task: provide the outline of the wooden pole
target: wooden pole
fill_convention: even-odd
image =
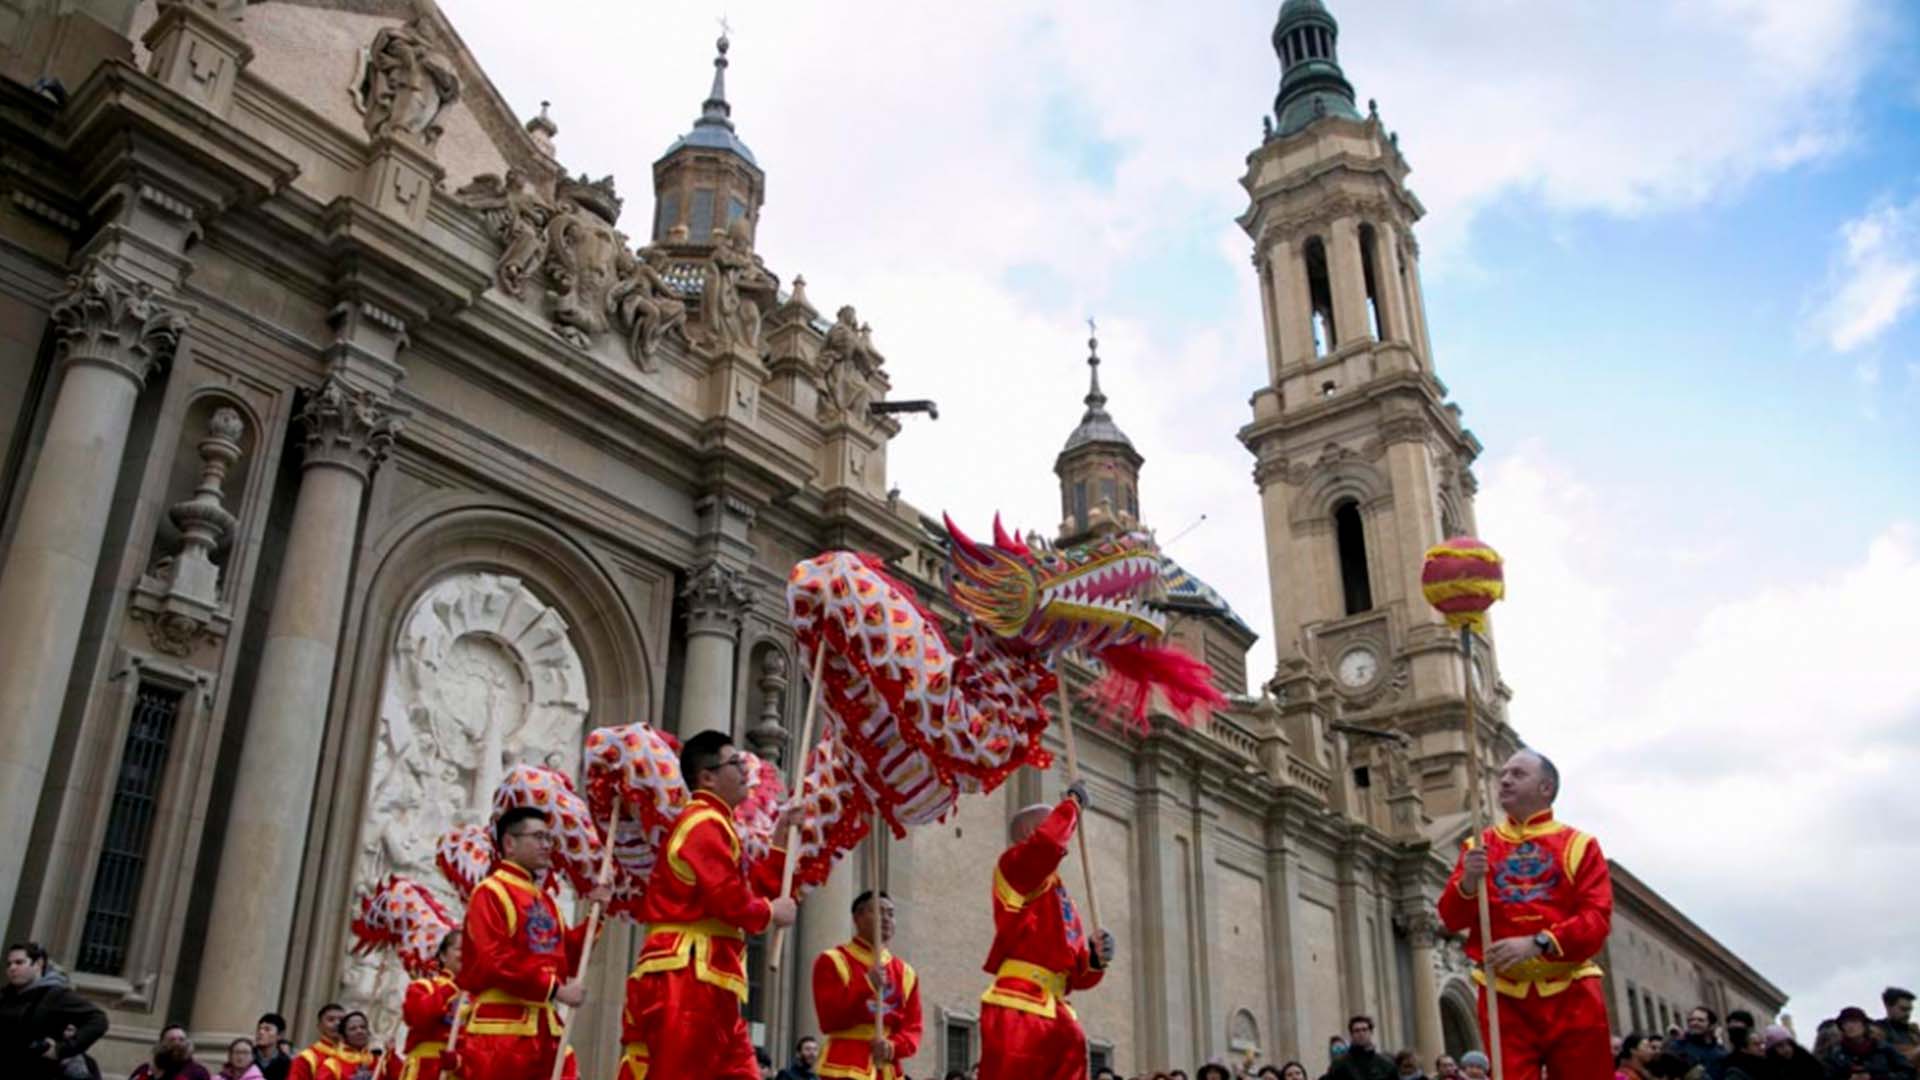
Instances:
[[[603,858],[596,884],[604,887],[610,885],[614,853],[614,841],[617,834],[622,805],[621,799],[616,796],[603,847]],[[604,906],[596,900],[591,906],[582,950],[573,981],[578,982],[583,979],[589,965]],[[562,1030],[549,1080],[560,1080],[572,1030],[570,1020],[564,1013],[560,1013]]]
[[[886,971],[881,959],[884,946],[884,917],[881,907],[881,898],[886,886],[886,877],[882,861],[882,836],[883,822],[880,811],[875,808],[870,828],[869,888],[872,894],[869,905],[874,915],[874,938],[869,942],[872,952],[870,980],[875,992],[874,1028],[876,1037],[885,1037],[886,993]]]
[[[454,1020],[451,1026],[446,1046],[446,1052],[451,1055],[457,1047],[461,1026],[461,1019],[467,1003],[467,993],[463,991],[457,995],[454,1006]]]
[[[1475,698],[1472,635],[1471,627],[1461,626],[1460,633],[1463,672],[1468,768],[1475,843],[1485,849],[1485,833],[1488,827],[1485,787],[1479,742]],[[1483,879],[1476,894],[1482,958],[1481,967],[1487,1003],[1489,1050],[1492,1080],[1504,1080],[1498,993],[1495,973],[1485,961],[1486,950],[1493,943],[1490,910],[1491,865],[1487,877]]]
[[[1066,759],[1067,777],[1070,785],[1079,779],[1077,748],[1065,666],[1063,662],[1058,673],[1059,716]],[[1097,942],[1102,924],[1087,843],[1087,823],[1083,812],[1075,834],[1085,881],[1085,897],[1091,925],[1090,940]]]
[[[806,759],[812,748],[818,708],[822,696],[821,681],[825,656],[825,642],[823,634],[816,645],[816,655],[810,682],[808,706],[804,717],[801,740],[796,749],[795,793],[796,797],[805,779]],[[768,951],[767,961],[769,972],[779,972],[787,927],[776,927]],[[790,849],[784,862],[779,897],[785,897],[791,892],[796,865],[795,853]]]

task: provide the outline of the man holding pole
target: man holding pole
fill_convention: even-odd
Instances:
[[[493,873],[481,882],[470,898],[462,931],[461,964],[455,981],[473,1002],[457,1048],[462,1080],[533,1080],[550,1075],[563,1038],[564,1025],[554,1006],[580,1007],[586,997],[585,985],[571,976],[587,940],[587,925],[566,928],[553,897],[540,886],[539,877],[551,864],[554,838],[546,812],[524,805],[504,811],[495,824],[495,840],[501,859]],[[586,897],[592,902],[604,906],[611,892],[603,883]],[[577,1073],[570,1049],[561,1076],[574,1079]]]
[[[1606,1080],[1613,1073],[1609,1029],[1601,987],[1601,969],[1594,962],[1610,931],[1612,900],[1608,863],[1595,838],[1554,820],[1551,806],[1559,791],[1559,773],[1550,760],[1535,751],[1521,750],[1503,764],[1497,789],[1504,820],[1468,842],[1438,903],[1439,918],[1451,932],[1469,932],[1466,951],[1479,964],[1481,1029],[1487,1030],[1489,1008],[1498,1008],[1501,1080],[1540,1080],[1543,1066],[1554,1080]],[[1482,888],[1487,888],[1492,943],[1482,937],[1476,908]],[[1492,972],[1492,995],[1486,983],[1485,971]]]
[[[732,814],[749,790],[744,758],[724,732],[702,731],[687,740],[680,754],[681,773],[693,791],[692,799],[674,823],[649,879],[640,917],[649,932],[627,982],[623,1029],[624,1051],[617,1080],[760,1080],[761,1075],[741,1007],[747,1000],[746,935],[794,923],[797,907],[790,897],[767,898],[777,890],[784,856],[761,861],[750,876]],[[791,815],[784,813],[775,825],[775,837],[784,836]]]
[[[822,1080],[900,1080],[899,1064],[917,1053],[924,1028],[917,976],[913,968],[884,947],[894,933],[894,905],[884,892],[865,890],[852,903],[855,933],[851,941],[821,953],[813,963],[812,986],[818,1024],[828,1040],[817,1071]],[[876,1002],[876,971],[881,991]]]
[[[1087,1072],[1087,1047],[1084,1033],[1066,999],[1070,991],[1095,987],[1114,957],[1115,939],[1103,929],[1091,943],[1058,872],[1088,799],[1084,785],[1076,780],[1057,806],[1036,805],[1018,812],[1009,825],[1011,844],[998,860],[992,885],[995,936],[984,968],[994,980],[982,997],[980,1080],[1080,1080]]]

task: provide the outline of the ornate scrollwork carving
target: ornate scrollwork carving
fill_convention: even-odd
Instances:
[[[737,638],[752,598],[741,573],[718,562],[708,562],[690,572],[680,595],[686,602],[689,633],[717,633]]]

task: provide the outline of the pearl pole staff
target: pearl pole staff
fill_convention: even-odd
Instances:
[[[1424,597],[1460,635],[1465,729],[1474,842],[1483,844],[1488,824],[1485,784],[1479,739],[1473,658],[1473,634],[1487,630],[1486,612],[1494,602],[1504,597],[1503,559],[1490,547],[1476,538],[1461,535],[1444,541],[1425,552],[1421,581]],[[1483,881],[1476,894],[1482,959],[1479,965],[1486,994],[1492,1080],[1505,1080],[1496,976],[1484,958],[1492,939],[1488,881]]]

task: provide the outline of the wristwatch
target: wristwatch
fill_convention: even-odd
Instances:
[[[1554,940],[1549,933],[1542,931],[1533,935],[1532,940],[1543,956],[1548,956],[1554,954]]]

